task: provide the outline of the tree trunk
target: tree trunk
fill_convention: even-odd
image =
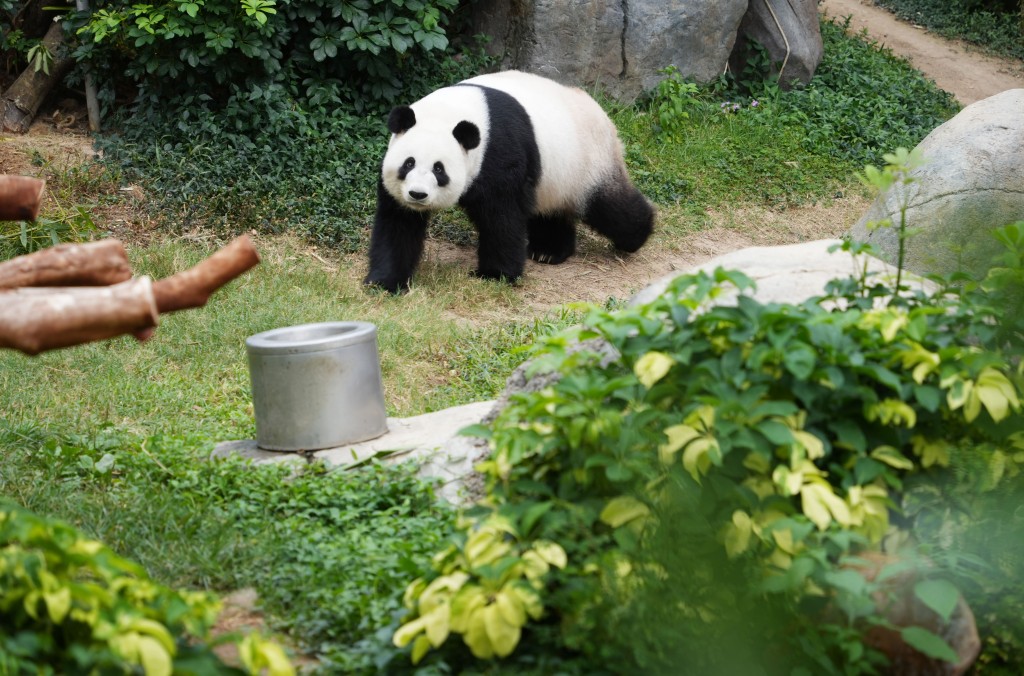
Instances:
[[[60,53],[63,42],[63,33],[59,22],[54,22],[44,37],[42,43],[53,57],[48,73],[37,71],[31,63],[3,95],[0,101],[1,123],[4,132],[23,133],[27,131],[46,97],[53,88],[74,65],[74,60]]]
[[[77,244],[62,244],[0,263],[0,289],[47,286],[102,286],[125,281],[131,278],[132,272],[122,243],[112,238],[89,243]]]

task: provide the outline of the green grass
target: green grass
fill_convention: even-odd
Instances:
[[[388,414],[407,416],[495,396],[536,336],[578,321],[576,311],[562,308],[538,318],[515,287],[470,278],[464,266],[432,262],[421,269],[412,292],[399,297],[364,291],[360,281],[365,256],[344,254],[362,247],[372,212],[373,173],[382,137],[368,138],[354,122],[342,137],[284,138],[256,162],[232,143],[153,132],[150,142],[111,141],[105,180],[143,181],[166,232],[199,232],[204,244],[164,236],[129,252],[136,271],[160,278],[191,266],[216,247],[213,235],[255,228],[264,262],[213,296],[206,308],[164,316],[154,338],[141,344],[127,337],[30,357],[0,351],[0,491],[35,510],[71,521],[171,584],[220,590],[256,586],[273,621],[338,674],[365,667],[387,652],[387,635],[402,589],[447,534],[453,516],[407,473],[376,468],[349,474],[306,472],[295,479],[274,468],[244,469],[236,462],[206,462],[213,442],[255,436],[244,341],[256,332],[297,323],[359,319],[377,324]],[[730,205],[781,208],[812,202],[851,188],[862,160],[917,141],[952,112],[947,97],[894,57],[826,26],[827,54],[818,79],[801,92],[740,92],[717,85],[704,89],[682,136],[671,141],[659,132],[647,106],[609,106],[626,144],[628,162],[638,185],[658,203],[661,222],[658,244],[672,248],[706,222],[705,211]],[[78,184],[87,200],[108,209],[118,193],[102,181],[49,167],[66,205]],[[470,241],[464,220],[455,217],[435,224],[434,235],[462,243]],[[738,114],[722,114],[719,102],[743,97],[745,108]],[[18,250],[17,238],[0,242],[5,258]],[[269,129],[259,142],[271,143],[277,130]],[[867,95],[884,97],[874,109]]]
[[[963,40],[987,52],[1001,56],[1024,60],[1024,7],[1011,12],[1004,9],[1012,3],[1002,2],[1004,10],[986,10],[983,3],[945,0],[875,0],[875,4],[892,12],[897,16],[945,37]],[[987,3],[994,6],[999,3]]]

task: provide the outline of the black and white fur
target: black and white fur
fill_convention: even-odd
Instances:
[[[542,77],[514,70],[480,76],[436,91],[409,106],[395,107],[387,120],[391,139],[382,163],[377,209],[370,245],[370,266],[364,283],[397,292],[407,287],[422,255],[430,213],[457,205],[462,207],[479,232],[478,277],[514,281],[522,275],[527,255],[542,263],[561,263],[576,251],[575,222],[578,218],[606,237],[620,250],[633,253],[645,243],[653,228],[654,208],[629,181],[616,128],[597,102],[580,89],[567,87]]]

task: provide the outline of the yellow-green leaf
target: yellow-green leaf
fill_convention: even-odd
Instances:
[[[821,530],[826,530],[834,518],[840,525],[847,526],[851,525],[851,515],[847,504],[835,494],[830,484],[819,479],[805,483],[801,489],[802,509],[805,515]]]
[[[431,648],[431,643],[425,635],[419,635],[413,643],[411,654],[411,661],[413,665],[418,664]]]
[[[451,610],[448,604],[438,606],[428,614],[423,616],[425,623],[425,634],[430,642],[434,647],[438,647],[442,645],[448,637],[450,630],[450,624]]]
[[[892,446],[884,445],[875,449],[870,453],[871,457],[897,469],[910,470],[914,469],[914,463]]]
[[[557,543],[545,540],[538,540],[533,543],[532,548],[544,561],[557,568],[561,569],[565,567],[567,563],[567,556],[565,550]]]
[[[71,607],[71,589],[67,587],[63,587],[55,591],[43,594],[43,598],[46,605],[50,618],[55,624],[59,624],[63,621]]]
[[[613,528],[616,528],[635,519],[646,517],[651,512],[645,504],[630,496],[619,496],[609,501],[600,514],[600,520]]]
[[[805,449],[808,459],[812,460],[824,457],[825,453],[824,443],[819,438],[813,434],[803,430],[792,430],[792,434],[800,445]]]
[[[653,351],[645,354],[638,359],[634,366],[634,373],[643,385],[648,389],[663,378],[669,371],[674,363],[674,359],[664,353]]]
[[[521,627],[526,623],[526,611],[521,598],[510,590],[502,590],[495,595],[494,604],[503,618],[508,624]]]
[[[1000,422],[1009,415],[1011,409],[1016,410],[1020,408],[1020,403],[1013,385],[1002,373],[993,368],[988,367],[981,372],[975,384],[975,392],[987,411],[996,422]]]
[[[684,467],[699,484],[701,475],[706,474],[712,463],[713,459],[719,456],[720,452],[717,441],[711,437],[701,437],[688,445],[684,451],[682,461]]]
[[[450,624],[450,630],[459,633],[465,634],[468,630],[475,613],[487,603],[487,595],[482,588],[475,584],[470,584],[461,588],[451,601]]]
[[[146,676],[170,676],[172,672],[172,661],[171,656],[159,640],[147,635],[137,635],[137,640],[135,645],[139,662],[142,666]]]
[[[727,524],[725,528],[724,543],[727,554],[730,558],[734,558],[748,549],[751,536],[753,532],[753,523],[749,515],[745,512],[741,510],[736,510],[733,514],[731,522]]]
[[[404,624],[398,628],[393,636],[393,642],[396,647],[402,648],[412,641],[416,636],[425,631],[427,622],[423,617],[418,617]]]
[[[937,465],[941,467],[948,467],[950,462],[949,449],[948,443],[940,439],[930,440],[920,435],[915,435],[911,440],[914,452],[921,458],[921,463],[922,467],[927,468],[933,465]]]
[[[504,657],[510,654],[514,650],[520,639],[521,633],[521,626],[514,625],[507,622],[496,604],[492,604],[481,609],[482,619],[489,640],[495,654],[500,657]]]
[[[668,465],[674,462],[676,452],[687,445],[694,439],[700,437],[700,432],[695,428],[689,425],[684,424],[680,424],[665,428],[664,433],[668,439],[668,443],[662,444],[659,448],[659,458],[663,464]]]
[[[527,613],[532,619],[539,620],[543,615],[543,605],[539,594],[532,589],[524,585],[518,584],[511,587],[511,592],[516,594],[520,598]]]
[[[495,653],[494,648],[488,635],[483,617],[486,607],[482,607],[474,613],[467,624],[467,629],[463,634],[463,640],[474,656],[480,659],[489,659],[493,657]]]

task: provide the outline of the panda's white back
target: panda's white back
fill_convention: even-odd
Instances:
[[[621,144],[616,129],[599,104],[581,89],[565,86],[543,77],[519,71],[504,71],[475,77],[464,82],[493,88],[508,93],[522,105],[530,117],[541,157],[542,175],[537,194],[537,213],[554,213],[572,210],[579,212],[593,189],[617,176],[623,164]],[[489,134],[499,134],[501,130],[488,130]]]

